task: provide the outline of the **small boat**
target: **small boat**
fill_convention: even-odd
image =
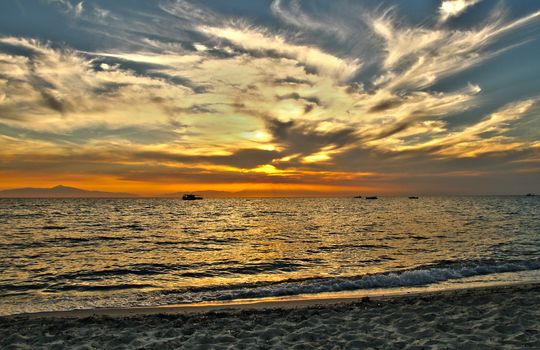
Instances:
[[[362,196],[355,196],[352,198],[362,198]]]
[[[199,196],[192,194],[184,194],[182,197],[183,200],[201,200],[204,199],[200,196]]]
[[[365,199],[372,200],[378,199],[378,197],[376,196],[366,196]]]
[[[536,195],[532,193],[531,193],[527,193],[526,196],[528,197],[532,197]]]
[[[420,197],[414,196],[410,196],[407,198],[412,199],[417,199]]]

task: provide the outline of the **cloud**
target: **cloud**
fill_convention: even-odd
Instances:
[[[301,3],[297,0],[293,0],[289,1],[285,0],[274,0],[271,4],[270,8],[273,14],[281,20],[289,25],[293,26],[303,31],[313,31],[325,33],[329,33],[341,40],[345,39],[348,34],[349,34],[347,29],[341,26],[332,19],[328,20],[320,15],[316,18],[311,17],[302,10]]]
[[[404,100],[396,97],[394,97],[384,100],[383,100],[374,105],[369,108],[368,112],[381,112],[398,107],[407,101]]]
[[[279,100],[285,100],[289,99],[296,100],[300,100],[320,106],[322,105],[322,104],[321,100],[317,97],[313,96],[302,96],[299,94],[295,92],[284,95],[279,95],[275,97]]]
[[[324,15],[314,11],[318,5],[293,1],[273,1],[270,8],[256,7],[265,18],[233,16],[216,4],[166,0],[155,6],[124,8],[103,3],[99,8],[88,2],[70,2],[74,12],[80,3],[79,18],[70,25],[84,27],[92,37],[97,31],[106,33],[92,44],[59,43],[14,36],[0,38],[0,161],[9,166],[11,178],[31,169],[33,163],[59,172],[64,168],[77,173],[129,182],[146,181],[210,183],[214,182],[316,184],[352,186],[361,182],[380,188],[405,179],[412,184],[426,174],[433,177],[454,176],[471,178],[495,171],[533,171],[538,154],[536,123],[531,117],[537,109],[537,97],[525,98],[508,94],[497,95],[490,83],[472,74],[465,80],[458,73],[477,68],[488,60],[532,38],[534,25],[540,17],[540,11],[507,20],[503,11],[491,13],[490,22],[478,20],[473,26],[463,25],[456,29],[438,22],[439,12],[432,13],[434,20],[415,24],[398,16],[397,7],[388,10],[332,5]],[[341,35],[348,38],[346,44],[335,39]],[[448,77],[452,84],[436,85]],[[336,27],[323,28],[333,20]],[[56,5],[68,6],[66,0]]]
[[[513,21],[504,23],[503,18],[504,12],[494,13],[491,21],[471,30],[453,30],[440,28],[410,27],[398,24],[392,9],[385,11],[382,15],[369,18],[373,31],[383,40],[382,44],[385,55],[382,67],[383,71],[373,83],[377,86],[394,90],[403,88],[414,89],[422,89],[433,85],[441,79],[448,76],[471,68],[505,51],[490,51],[486,48],[504,34],[507,34],[538,19],[540,15],[540,10]]]
[[[81,15],[84,9],[84,1],[74,2],[70,0],[47,0],[48,2],[53,4],[60,5],[66,13],[71,14],[77,17]]]
[[[436,153],[444,156],[461,157],[474,157],[486,153],[505,152],[526,147],[531,147],[525,142],[508,136],[504,136],[504,133],[509,130],[511,123],[521,118],[535,106],[537,100],[526,100],[512,103],[491,114],[479,122],[459,131],[451,133],[444,137],[438,139],[433,142],[429,142],[425,146],[437,145],[445,147]]]
[[[179,18],[190,22],[203,23],[214,23],[219,21],[219,18],[211,10],[200,5],[196,6],[187,1],[183,0],[167,0],[165,1],[161,1],[159,5],[162,10]]]
[[[72,130],[59,132],[51,131],[35,131],[19,127],[11,127],[5,124],[0,124],[3,135],[9,137],[14,140],[24,135],[25,138],[43,142],[47,142],[51,145],[57,144],[58,146],[81,147],[95,143],[96,141],[114,143],[118,144],[123,143],[134,145],[152,145],[175,141],[182,138],[185,131],[182,126],[178,126],[171,128],[169,124],[137,126],[136,125],[119,127],[109,125],[105,122],[101,122]]]
[[[461,129],[448,132],[443,125],[434,125],[442,132],[423,142],[407,143],[403,142],[395,145],[391,150],[394,152],[421,152],[425,154],[430,154],[439,158],[473,158],[484,154],[501,153],[505,153],[511,151],[521,150],[533,147],[531,143],[505,135],[506,132],[510,129],[512,124],[530,112],[536,104],[538,100],[530,99],[509,104],[479,121]]]
[[[258,166],[271,163],[273,159],[279,157],[281,153],[274,151],[269,151],[257,149],[240,149],[231,154],[225,155],[201,155],[193,156],[177,153],[158,151],[142,151],[134,153],[131,155],[134,159],[155,161],[157,160],[177,162],[181,164],[204,164],[225,165],[243,169],[250,169],[255,168]]]
[[[459,16],[469,8],[480,2],[482,0],[443,0],[439,8],[440,20],[441,22],[445,22],[450,18]]]
[[[291,76],[287,76],[287,77],[279,79],[276,79],[272,82],[277,85],[303,85],[303,84],[311,86],[313,85],[313,83],[306,79],[299,79]]]
[[[67,49],[53,49],[49,45],[33,40],[9,37],[0,38],[0,42],[21,49],[5,54],[0,47],[0,68],[3,79],[6,83],[0,86],[1,93],[7,96],[0,106],[0,119],[7,119],[19,126],[24,126],[33,130],[68,130],[89,125],[106,119],[110,124],[122,125],[135,122],[129,115],[141,114],[140,106],[146,104],[146,110],[163,107],[154,102],[157,95],[169,101],[168,96],[173,93],[176,97],[191,94],[184,86],[187,80],[180,84],[166,75],[140,75],[131,70],[124,70],[118,65],[112,65],[103,70],[103,64],[95,65],[94,59]],[[166,122],[166,115],[150,122]],[[107,113],[113,113],[113,118]]]
[[[269,131],[277,144],[284,146],[283,156],[288,157],[294,155],[295,157],[290,159],[300,159],[318,154],[333,154],[343,148],[355,143],[358,138],[354,129],[347,128],[329,131],[323,131],[317,130],[317,124],[306,122],[291,121],[285,122],[274,119],[268,119],[266,122]]]
[[[260,28],[245,26],[236,26],[216,27],[202,26],[198,29],[207,35],[227,40],[233,44],[238,46],[246,50],[295,60],[301,64],[306,66],[308,70],[312,69],[317,72],[330,76],[339,80],[345,80],[349,78],[359,70],[362,64],[358,58],[351,59],[347,58],[344,59],[323,51],[316,47],[308,45],[290,43],[283,36],[271,33]]]

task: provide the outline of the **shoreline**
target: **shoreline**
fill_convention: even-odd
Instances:
[[[162,315],[182,315],[224,312],[231,313],[244,311],[278,309],[296,309],[316,307],[328,307],[367,302],[394,302],[409,298],[459,297],[465,294],[475,293],[475,294],[503,292],[507,290],[514,290],[519,291],[523,290],[536,289],[540,290],[540,282],[534,283],[494,283],[489,285],[456,287],[436,290],[430,289],[426,290],[422,288],[362,290],[314,294],[305,294],[290,296],[247,299],[241,299],[230,301],[214,301],[189,304],[181,304],[146,306],[100,308],[24,313],[0,316],[0,319],[13,318],[26,318],[31,319],[56,318],[118,317]]]
[[[416,349],[434,348],[455,349],[494,349],[536,348],[540,342],[540,283],[532,283],[451,290],[429,293],[418,293],[396,296],[382,296],[365,299],[325,299],[300,303],[296,302],[240,305],[228,308],[193,309],[189,312],[179,312],[187,308],[163,308],[145,309],[146,313],[127,313],[120,309],[113,313],[92,314],[77,312],[61,314],[31,314],[0,317],[0,348],[27,349],[59,349],[64,348],[87,349],[103,348],[112,349],[164,349],[191,348],[206,349],[257,348],[274,349],[295,348],[306,349],[383,348]]]

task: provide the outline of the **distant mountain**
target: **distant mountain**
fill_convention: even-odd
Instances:
[[[124,198],[137,197],[136,195],[127,193],[92,191],[84,190],[76,188],[59,185],[51,188],[20,188],[0,191],[0,198]]]

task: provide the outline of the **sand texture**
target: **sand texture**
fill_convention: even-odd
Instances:
[[[540,349],[540,285],[529,285],[458,291],[425,295],[405,296],[335,304],[327,303],[323,305],[298,308],[246,309],[208,312],[201,314],[191,313],[115,316],[31,318],[27,316],[15,316],[0,318],[0,348],[5,349],[117,349],[168,349],[185,348],[192,349],[269,348],[282,349],[286,348],[301,349],[321,348],[326,349],[496,349]]]

